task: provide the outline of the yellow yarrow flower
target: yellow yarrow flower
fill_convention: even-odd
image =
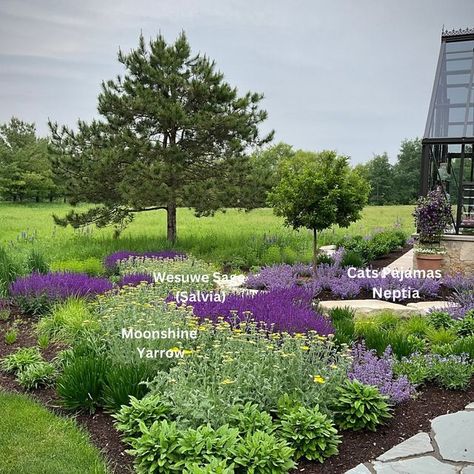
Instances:
[[[315,375],[313,378],[313,381],[316,383],[324,384],[325,383],[325,379],[323,377],[319,375]]]
[[[223,385],[231,384],[235,383],[235,380],[232,380],[227,378],[225,379],[220,383]]]

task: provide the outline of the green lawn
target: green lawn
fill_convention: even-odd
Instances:
[[[274,216],[271,209],[259,209],[246,213],[231,209],[224,213],[220,212],[213,217],[196,218],[190,209],[178,209],[178,241],[176,247],[211,261],[239,265],[252,265],[284,261],[311,261],[311,234],[308,230],[294,231],[283,226],[283,220]],[[0,243],[7,244],[17,252],[24,253],[35,244],[51,261],[75,258],[101,257],[110,252],[121,249],[140,250],[159,250],[168,246],[166,240],[166,215],[164,211],[156,211],[138,214],[133,222],[117,241],[113,239],[111,229],[91,229],[74,232],[71,228],[64,229],[55,226],[51,217],[53,213],[64,215],[70,207],[63,204],[24,204],[0,203]],[[333,228],[322,233],[321,243],[331,243],[335,236],[345,234],[366,234],[380,228],[387,228],[398,225],[408,232],[414,231],[411,215],[414,206],[388,206],[384,207],[367,207],[363,213],[363,218],[348,229]]]
[[[0,391],[0,455],[0,473],[5,474],[58,474],[62,473],[75,474],[106,474],[108,470],[97,449],[91,445],[87,437],[76,425],[73,421],[56,416],[27,397],[23,395],[5,393]]]

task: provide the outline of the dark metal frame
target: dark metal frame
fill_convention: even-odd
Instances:
[[[420,195],[425,195],[433,188],[440,185],[448,196],[449,190],[449,184],[444,183],[439,172],[439,163],[446,163],[449,171],[453,170],[452,159],[460,159],[459,172],[460,183],[456,183],[455,172],[453,176],[457,189],[457,209],[456,216],[453,216],[453,231],[457,234],[474,228],[463,224],[462,217],[464,202],[466,198],[465,192],[467,188],[469,193],[474,192],[474,153],[471,149],[470,155],[466,158],[466,145],[471,145],[474,150],[474,136],[467,136],[443,138],[430,138],[430,128],[434,118],[435,108],[444,56],[446,52],[446,43],[474,40],[474,28],[448,31],[443,30],[441,38],[441,45],[426,127],[422,145]],[[470,81],[466,85],[469,89],[467,100],[467,104],[474,102],[473,92],[474,72],[474,64],[470,71]],[[472,123],[469,120],[469,111],[470,105],[467,105],[464,122],[459,122],[459,125],[464,124],[464,134]],[[468,158],[471,162],[470,182],[465,180],[465,164]],[[448,151],[448,145],[460,145],[461,153],[453,153]],[[468,193],[469,204],[474,198]],[[456,124],[451,121],[451,125]]]

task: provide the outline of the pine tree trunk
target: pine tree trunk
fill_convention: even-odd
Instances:
[[[173,244],[176,242],[177,234],[176,213],[177,215],[176,206],[176,202],[169,202],[167,206],[167,240]]]

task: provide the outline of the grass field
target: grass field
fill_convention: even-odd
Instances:
[[[166,215],[164,211],[156,211],[139,214],[118,240],[112,238],[112,229],[98,229],[94,227],[78,230],[56,227],[51,214],[64,215],[70,207],[64,204],[26,204],[0,203],[0,243],[7,246],[16,254],[23,255],[33,247],[41,251],[50,262],[76,258],[101,257],[115,250],[157,250],[170,247],[166,241]],[[196,218],[190,209],[178,209],[178,241],[175,247],[210,261],[237,266],[249,266],[284,261],[291,263],[295,261],[311,261],[311,232],[303,229],[297,232],[283,226],[283,220],[273,215],[272,209],[259,209],[246,213],[232,209],[218,213],[213,217]],[[347,234],[367,234],[381,228],[390,228],[397,225],[407,232],[413,232],[413,223],[411,215],[414,206],[389,206],[385,207],[367,207],[363,213],[363,218],[347,229],[332,228],[322,233],[321,244],[331,243],[337,236]]]
[[[0,391],[0,413],[4,414],[0,419],[0,437],[1,451],[0,472],[4,474],[57,474],[61,473],[92,474],[104,474],[108,471],[97,449],[91,445],[86,434],[79,430],[73,421],[54,415],[24,395],[14,394],[8,394]]]

